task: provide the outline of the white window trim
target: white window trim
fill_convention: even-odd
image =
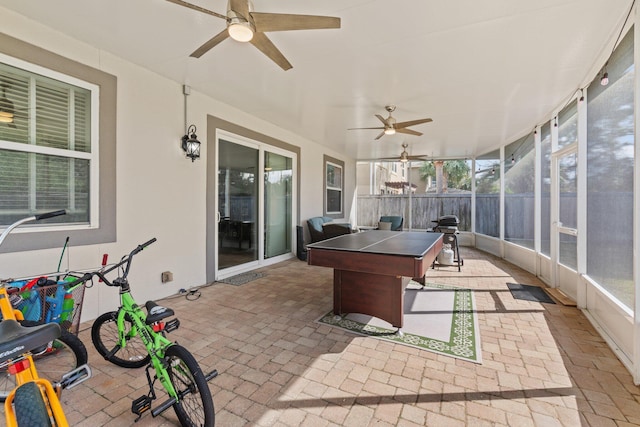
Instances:
[[[326,160],[324,166],[325,192],[324,196],[325,198],[325,206],[327,206],[326,215],[339,215],[343,214],[344,210],[344,205],[343,207],[344,199],[344,188],[343,190],[344,182],[344,167],[332,161]],[[341,170],[341,187],[337,187],[329,186],[329,183],[327,181],[327,166],[330,165]],[[340,191],[340,198],[341,202],[340,205],[341,211],[328,211],[328,202],[327,191],[329,190]]]
[[[91,94],[91,116],[90,120],[91,126],[91,153],[78,152],[49,147],[44,147],[28,144],[4,141],[0,140],[0,148],[17,151],[51,155],[69,158],[88,159],[90,163],[90,181],[89,224],[57,224],[35,227],[25,227],[16,229],[14,233],[24,233],[50,231],[83,230],[99,228],[99,119],[100,115],[99,106],[100,89],[98,85],[81,80],[50,69],[0,53],[0,62],[4,63],[31,73],[39,74],[46,77],[89,90]],[[0,227],[1,231],[6,227]]]

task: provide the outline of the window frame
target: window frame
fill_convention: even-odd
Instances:
[[[505,146],[504,165],[504,240],[512,244],[531,249],[535,249],[535,164],[535,134],[531,132]],[[531,210],[527,209],[527,200],[532,203]],[[518,206],[522,209],[515,216],[511,211],[517,211]],[[534,177],[528,183],[523,176]],[[529,188],[523,188],[529,183]],[[516,188],[520,192],[514,192]],[[528,169],[517,169],[527,167]]]
[[[0,253],[7,253],[60,247],[67,236],[76,246],[115,242],[117,237],[116,210],[116,127],[117,81],[114,75],[75,61],[2,33],[0,33],[0,53],[16,60],[25,62],[37,67],[94,85],[99,88],[100,96],[96,98],[98,124],[95,128],[98,144],[96,152],[97,162],[93,168],[98,179],[95,207],[90,206],[97,218],[92,229],[87,226],[71,228],[67,226],[47,227],[24,227],[20,233],[11,233],[0,248]]]
[[[344,185],[345,169],[344,162],[324,154],[323,165],[323,215],[332,218],[342,218],[344,214]],[[328,166],[330,165],[339,169],[341,173],[340,187],[328,186]],[[328,191],[340,191],[340,211],[328,211]]]
[[[0,140],[0,149],[3,149],[25,153],[30,153],[89,161],[89,201],[88,205],[89,213],[88,223],[72,224],[61,222],[50,222],[46,225],[35,227],[26,226],[16,229],[14,233],[25,233],[58,230],[70,230],[95,229],[99,227],[98,207],[99,179],[99,126],[100,109],[99,105],[100,89],[98,85],[84,81],[72,76],[68,76],[59,72],[0,53],[0,62],[18,69],[26,74],[32,82],[30,85],[37,85],[39,76],[75,87],[88,90],[90,94],[90,151],[86,152],[36,145],[35,140],[35,132],[31,132],[29,139],[26,143]],[[32,193],[36,191],[35,186],[30,183],[28,190],[30,198],[35,197]],[[0,229],[5,229],[7,225],[0,225]],[[33,122],[29,121],[27,126],[33,126]],[[38,108],[37,104],[32,108]]]
[[[500,195],[502,191],[502,181],[501,176],[503,175],[502,166],[501,150],[497,149],[477,157],[475,160],[476,171],[473,171],[475,207],[475,212],[473,220],[475,233],[493,238],[500,239],[501,231],[500,223],[502,216],[502,204],[500,200]],[[494,219],[497,223],[493,230],[489,229],[478,230],[480,210],[479,205],[478,195],[487,197],[492,195],[498,199],[498,209],[493,214]],[[487,191],[478,192],[479,181],[489,183]],[[490,170],[488,179],[485,173]],[[491,170],[487,169],[490,165]],[[487,168],[483,170],[479,169]],[[487,220],[487,223],[491,222]]]

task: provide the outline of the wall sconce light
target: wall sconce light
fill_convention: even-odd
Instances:
[[[187,127],[187,97],[190,93],[190,87],[186,85],[183,85],[184,105],[184,119],[185,127],[187,130],[185,135],[181,139],[181,147],[185,152],[187,157],[193,162],[200,157],[200,152],[201,142],[197,139],[196,130],[196,126],[193,124]]]
[[[182,138],[182,148],[185,152],[187,157],[191,158],[192,162],[196,159],[200,157],[200,142],[197,138],[195,125],[189,125],[187,132]]]

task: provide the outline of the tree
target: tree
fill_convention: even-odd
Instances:
[[[470,190],[471,183],[470,170],[468,163],[464,160],[436,160],[434,161],[424,162],[420,167],[419,172],[421,181],[427,181],[429,176],[435,179],[437,187],[436,192],[439,194],[447,192],[448,188],[452,188]]]

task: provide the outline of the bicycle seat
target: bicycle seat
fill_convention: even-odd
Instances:
[[[172,309],[165,307],[159,305],[153,301],[147,301],[145,305],[148,313],[146,320],[146,324],[150,325],[165,318],[175,315]]]
[[[61,333],[60,326],[56,323],[49,323],[38,326],[30,327],[24,327],[18,321],[10,319],[11,320],[4,320],[0,322],[0,363],[4,362],[43,345],[60,337]]]

